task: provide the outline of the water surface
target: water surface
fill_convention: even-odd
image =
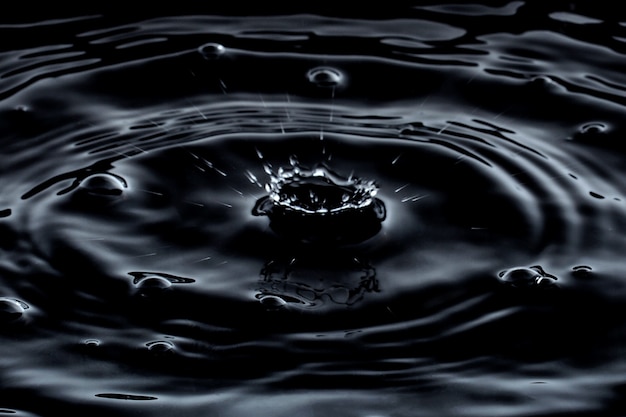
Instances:
[[[180,415],[503,416],[623,415],[624,409],[624,261],[626,221],[623,132],[626,24],[613,13],[570,2],[545,5],[507,1],[464,4],[426,2],[347,14],[317,6],[248,12],[227,8],[132,15],[93,13],[0,19],[0,186],[0,413],[30,416],[50,414]]]

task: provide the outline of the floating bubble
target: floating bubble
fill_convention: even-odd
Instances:
[[[82,342],[84,346],[91,348],[94,348],[100,346],[101,342],[100,340],[96,339],[87,339]]]
[[[513,268],[499,273],[500,280],[509,285],[517,288],[552,287],[556,285],[555,281],[558,279],[555,276],[548,274],[539,266],[534,266],[530,267],[523,267]]]
[[[25,310],[29,308],[27,304],[19,300],[5,297],[0,297],[0,323],[14,323],[22,319],[25,313]]]
[[[172,286],[172,282],[167,279],[163,277],[157,276],[149,276],[141,279],[134,284],[138,295],[142,297],[153,297],[162,294]]]
[[[146,346],[150,352],[156,355],[170,355],[174,353],[175,347],[172,342],[164,341],[153,341],[146,343]]]
[[[319,87],[329,88],[333,87],[337,87],[343,84],[344,80],[344,75],[338,70],[334,68],[328,67],[318,67],[310,70],[307,74],[308,81],[313,84]]]
[[[604,124],[599,122],[592,122],[581,126],[579,130],[580,134],[587,135],[593,135],[600,134],[606,132],[607,128],[608,127]]]
[[[555,88],[555,82],[548,76],[543,75],[539,75],[532,78],[531,78],[529,82],[532,87],[537,88],[546,89]]]
[[[205,59],[209,60],[213,60],[217,59],[224,54],[226,49],[222,44],[216,43],[209,43],[199,46],[198,51]]]
[[[93,197],[112,197],[121,196],[126,186],[125,182],[120,179],[121,178],[110,174],[94,174],[84,179],[81,183],[78,189],[80,192]]]
[[[278,296],[274,295],[260,295],[259,301],[264,308],[268,311],[276,311],[285,309],[287,306],[287,302],[282,298]]]
[[[574,133],[572,139],[577,142],[603,146],[611,145],[610,140],[611,138],[609,125],[601,122],[590,122],[579,126],[577,132]]]
[[[133,284],[137,294],[141,297],[156,297],[163,294],[171,288],[173,284],[187,284],[194,283],[195,279],[182,277],[170,274],[154,272],[131,272],[129,273],[133,278]]]
[[[74,205],[88,209],[101,209],[106,207],[115,202],[119,201],[127,187],[125,180],[121,177],[108,173],[98,173],[86,177],[79,183],[72,196],[72,200]]]
[[[592,268],[589,266],[583,265],[579,265],[581,266],[576,266],[572,268],[572,276],[576,278],[585,279],[589,279],[592,275]]]
[[[276,173],[270,173],[270,182],[266,188],[270,194],[258,200],[253,210],[253,214],[258,216],[265,215],[270,218],[270,227],[279,235],[305,242],[333,243],[358,243],[375,235],[380,229],[386,214],[384,203],[375,197],[379,187],[375,182],[354,177],[346,178],[340,176],[324,166],[308,169],[301,167],[293,158],[289,168],[279,168]]]

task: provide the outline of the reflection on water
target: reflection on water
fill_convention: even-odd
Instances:
[[[329,303],[347,306],[351,306],[358,302],[369,293],[379,291],[379,284],[376,278],[376,271],[372,266],[363,264],[360,260],[355,258],[347,259],[329,252],[315,252],[314,254],[304,253],[285,262],[274,260],[267,262],[260,273],[259,292],[256,296],[262,304],[270,309],[282,308],[291,305],[304,308],[314,308],[320,304]]]
[[[626,27],[615,10],[579,3],[504,2],[362,6],[350,12],[326,9],[322,3],[252,11],[217,4],[214,11],[181,9],[175,13],[61,15],[60,10],[44,19],[4,15],[0,25],[0,57],[0,400],[0,414],[215,415],[219,416],[321,414],[345,416],[435,416],[624,415],[624,262],[626,219],[623,154]]]

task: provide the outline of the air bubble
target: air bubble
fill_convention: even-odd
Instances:
[[[530,85],[536,88],[540,88],[545,89],[554,88],[555,84],[555,82],[548,76],[541,75],[531,78],[529,82],[531,84]]]
[[[162,294],[166,291],[172,286],[172,282],[164,277],[156,276],[149,276],[139,280],[135,285],[136,290],[138,295],[142,297],[154,297]]]
[[[583,279],[587,279],[591,277],[592,275],[592,268],[589,266],[584,265],[580,265],[572,268],[572,276],[576,278]]]
[[[282,298],[278,296],[272,295],[264,295],[259,298],[259,301],[264,308],[268,311],[277,311],[285,309],[287,306],[287,302]]]
[[[545,273],[541,267],[537,266],[525,267],[514,268],[498,273],[501,281],[513,287],[519,288],[548,287],[553,287],[557,278],[549,274]]]
[[[207,60],[213,60],[217,59],[225,53],[226,49],[222,44],[216,43],[208,43],[203,45],[198,48],[199,53]]]
[[[318,67],[310,70],[307,74],[308,81],[316,86],[326,88],[337,87],[343,84],[344,78],[343,74],[338,70],[334,68],[328,67]]]
[[[83,345],[90,348],[94,348],[100,346],[101,342],[100,340],[96,339],[87,339],[83,341]]]
[[[605,124],[597,122],[592,122],[594,123],[588,123],[580,127],[580,134],[587,135],[594,135],[603,133],[607,130],[607,126]]]
[[[13,323],[17,322],[22,319],[25,313],[25,310],[29,308],[27,304],[21,301],[12,298],[0,297],[0,323]]]
[[[609,129],[610,131],[609,125],[601,122],[590,122],[579,126],[577,132],[574,133],[573,140],[578,142],[599,145],[610,145],[609,139],[610,141]]]
[[[159,356],[164,355],[169,355],[173,354],[175,350],[175,346],[171,342],[165,341],[155,341],[147,343],[146,342],[146,346],[151,353]]]
[[[113,199],[122,195],[126,186],[126,182],[120,177],[110,174],[95,174],[87,177],[81,182],[76,192],[83,197],[87,197],[100,200],[103,199]]]

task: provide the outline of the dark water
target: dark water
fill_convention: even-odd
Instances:
[[[626,22],[616,7],[592,8],[582,2],[491,2],[482,4],[426,2],[343,12],[324,7],[243,10],[232,7],[139,15],[108,13],[41,14],[0,17],[0,414],[23,416],[67,415],[190,416],[515,416],[624,415],[625,405],[626,203],[624,124],[626,80]]]

